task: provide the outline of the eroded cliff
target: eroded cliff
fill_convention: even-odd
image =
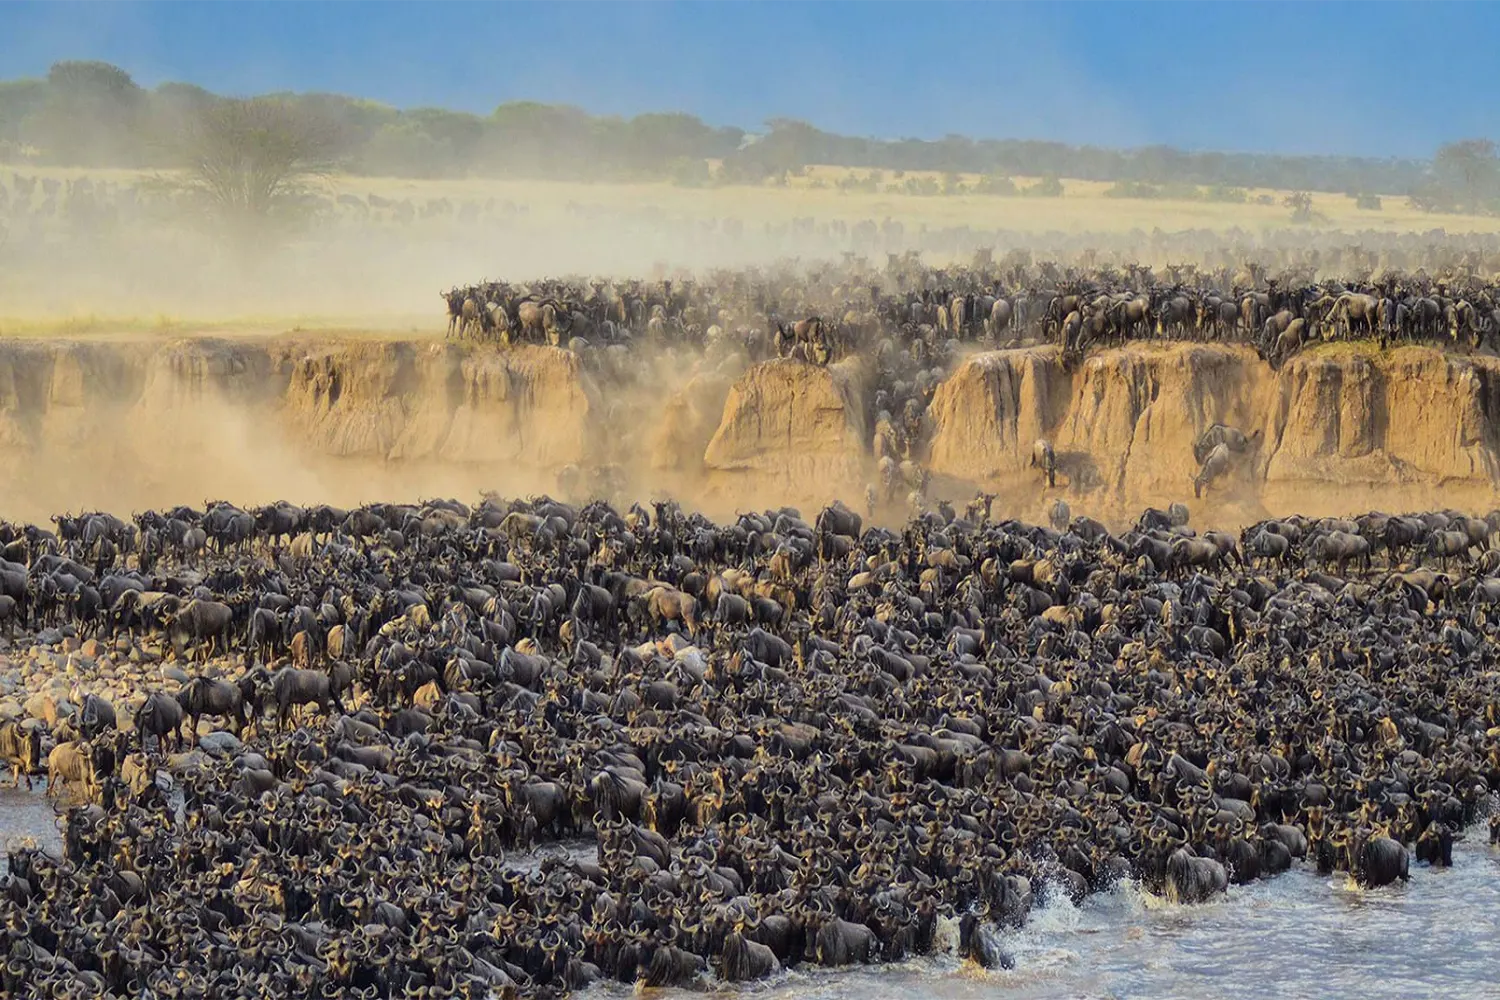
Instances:
[[[1500,478],[1497,384],[1500,362],[1488,357],[1459,357],[1416,346],[1385,352],[1357,344],[1311,349],[1274,371],[1246,347],[1175,345],[1100,352],[1069,372],[1054,351],[991,352],[970,358],[938,389],[931,406],[930,463],[934,473],[996,489],[1009,498],[1037,493],[1040,477],[1029,465],[1032,444],[1040,437],[1053,441],[1061,474],[1056,494],[1116,512],[1192,497],[1192,478],[1198,470],[1191,445],[1210,424],[1223,422],[1250,435],[1251,447],[1236,459],[1228,476],[1210,487],[1203,505],[1236,508],[1245,512],[1328,511],[1442,505],[1484,507],[1494,502]]]
[[[597,460],[600,395],[575,355],[545,347],[500,353],[469,351],[430,341],[272,339],[254,340],[187,339],[173,342],[7,343],[0,346],[0,497],[8,516],[33,518],[82,507],[121,510],[221,496],[249,503],[284,496],[352,503],[382,495],[432,495],[498,488],[525,490],[554,487],[557,468]]]
[[[576,355],[553,349],[477,350],[436,340],[275,338],[159,341],[11,341],[0,344],[0,503],[9,518],[42,518],[55,511],[100,508],[122,511],[220,496],[251,504],[279,497],[347,503],[379,498],[557,490],[564,469],[613,466],[622,488],[637,498],[666,492],[718,513],[782,502],[810,506],[840,496],[857,503],[875,476],[871,447],[874,387],[870,369],[855,359],[827,368],[781,359],[745,369],[666,365],[628,391],[601,385]],[[1197,506],[1220,521],[1242,521],[1271,512],[1494,505],[1500,478],[1500,361],[1413,347],[1382,353],[1364,345],[1316,348],[1274,371],[1247,349],[1212,345],[1137,346],[1098,353],[1070,370],[1050,348],[971,355],[939,386],[928,410],[926,458],[937,494],[960,500],[983,486],[1000,494],[1004,512],[1035,518],[1054,495],[1067,498],[1075,510],[1118,519],[1151,505],[1192,497],[1193,441],[1211,422],[1227,423],[1251,435],[1252,446]],[[1053,441],[1059,460],[1059,484],[1048,491],[1028,460],[1038,437]]]
[[[719,424],[704,452],[703,465],[714,497],[734,497],[751,504],[798,503],[854,496],[869,473],[868,371],[859,359],[851,359],[825,368],[789,358],[754,365],[729,389]]]

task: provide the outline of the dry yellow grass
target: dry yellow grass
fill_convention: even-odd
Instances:
[[[352,194],[421,200],[441,198],[507,201],[527,207],[536,217],[560,216],[582,206],[657,210],[671,215],[705,219],[738,218],[746,221],[780,223],[799,218],[847,221],[895,219],[908,226],[954,227],[1027,231],[1118,232],[1200,228],[1222,231],[1237,228],[1255,232],[1289,225],[1289,211],[1280,203],[1287,191],[1248,189],[1249,198],[1270,194],[1274,205],[1104,198],[1112,183],[1063,178],[1063,198],[1000,197],[991,195],[921,196],[887,190],[879,192],[839,191],[835,185],[846,176],[867,176],[871,171],[818,165],[784,185],[685,188],[663,183],[596,183],[478,178],[428,180],[337,175],[318,179],[314,184],[327,195]],[[1404,195],[1384,194],[1382,211],[1362,211],[1344,194],[1312,193],[1312,210],[1325,218],[1313,228],[1356,231],[1421,232],[1440,228],[1452,233],[1500,232],[1500,218],[1424,212],[1408,207]],[[126,184],[150,175],[128,171],[0,165],[0,178],[11,172],[69,179],[86,175]],[[942,180],[942,173],[909,171],[902,177]],[[1013,179],[1022,189],[1037,179],[1017,176]],[[887,186],[898,183],[892,171],[882,172]],[[974,184],[978,175],[959,175],[964,184]]]
[[[784,186],[741,186],[710,188],[684,188],[666,184],[603,184],[475,179],[426,181],[340,176],[325,181],[331,192],[418,199],[439,197],[508,200],[544,215],[564,212],[569,205],[627,206],[707,219],[732,217],[760,222],[784,223],[796,218],[847,221],[892,219],[914,226],[1078,232],[1120,232],[1203,228],[1220,231],[1238,228],[1254,232],[1289,226],[1289,212],[1280,202],[1289,192],[1251,188],[1249,196],[1272,195],[1274,205],[1106,198],[1110,183],[1063,179],[1063,198],[1004,197],[989,195],[923,196],[887,191],[875,192],[839,191],[834,185],[845,168],[815,168]],[[1311,209],[1327,218],[1320,228],[1353,231],[1421,232],[1440,228],[1452,233],[1500,232],[1500,218],[1422,212],[1408,207],[1403,196],[1385,196],[1381,212],[1359,210],[1346,195],[1313,193]],[[1014,178],[1023,188],[1036,178]]]

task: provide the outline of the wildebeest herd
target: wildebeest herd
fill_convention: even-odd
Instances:
[[[543,499],[333,507],[179,508],[122,521],[100,513],[0,531],[0,613],[22,636],[45,630],[86,656],[124,650],[163,680],[120,696],[31,697],[28,716],[0,726],[0,749],[22,778],[48,770],[52,793],[69,796],[61,855],[14,847],[0,896],[7,996],[548,996],[604,979],[656,986],[759,979],[786,967],[892,961],[949,947],[989,968],[1011,963],[1006,934],[1052,894],[1078,899],[1128,877],[1175,902],[1193,903],[1302,863],[1377,887],[1441,864],[1500,783],[1498,514],[1482,520],[1453,512],[1265,522],[1236,535],[1191,529],[1185,506],[1149,511],[1123,532],[1055,508],[1052,528],[993,518],[983,495],[962,512],[928,512],[890,531],[835,503],[808,519],[788,508],[717,523],[667,502],[624,510]]]
[[[1056,264],[994,263],[982,254],[971,267],[935,268],[921,265],[915,255],[891,256],[885,271],[828,265],[800,275],[725,271],[703,281],[613,282],[551,279],[524,285],[490,281],[445,291],[449,335],[507,344],[519,340],[592,350],[625,347],[636,341],[715,347],[728,342],[743,347],[753,359],[794,355],[819,364],[887,342],[896,348],[933,353],[942,342],[985,340],[1002,346],[1054,342],[1074,357],[1097,345],[1161,338],[1251,342],[1263,357],[1278,365],[1311,340],[1360,337],[1388,343],[1426,342],[1479,348],[1492,345],[1500,327],[1500,298],[1492,280],[1462,269],[1439,276],[1390,272],[1362,280],[1316,280],[1304,269],[1270,273],[1260,265],[1201,271],[1196,267],[1063,268]]]
[[[524,284],[486,282],[445,292],[449,336],[502,344],[529,342],[569,349],[609,387],[657,376],[638,359],[653,350],[699,357],[735,376],[747,364],[788,356],[822,366],[856,356],[864,359],[874,476],[863,497],[865,513],[925,505],[930,478],[925,467],[929,404],[954,364],[967,352],[985,346],[1058,345],[1065,364],[1074,364],[1090,349],[1136,341],[1210,340],[1249,343],[1274,367],[1312,341],[1364,337],[1386,344],[1420,343],[1469,349],[1491,347],[1500,325],[1500,298],[1492,281],[1479,276],[1479,259],[1456,262],[1438,275],[1385,272],[1376,280],[1314,280],[1305,267],[1272,272],[1254,262],[1235,268],[1166,267],[1161,273],[1140,265],[1084,269],[1008,256],[997,262],[980,253],[971,266],[934,268],[911,254],[890,256],[883,272],[857,264],[712,272],[701,280],[626,281],[551,279]],[[1245,435],[1234,432],[1195,455],[1194,493],[1201,495],[1245,451]],[[1049,487],[1057,485],[1057,455],[1041,440],[1031,462],[1043,469]]]

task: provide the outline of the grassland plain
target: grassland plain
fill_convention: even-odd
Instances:
[[[777,223],[799,218],[847,221],[894,219],[913,226],[1039,231],[1104,232],[1161,229],[1261,230],[1288,226],[1290,213],[1281,200],[1291,192],[1255,189],[1246,191],[1248,199],[1270,194],[1273,204],[1104,197],[1112,183],[1063,179],[1064,196],[1052,198],[979,194],[917,195],[899,191],[844,191],[835,185],[846,176],[866,177],[871,171],[834,167],[814,167],[784,184],[693,188],[661,183],[581,183],[477,178],[444,180],[335,176],[324,181],[332,194],[378,195],[389,198],[451,198],[507,200],[542,214],[560,213],[580,205],[626,206],[706,219],[732,218]],[[1312,193],[1311,210],[1325,218],[1319,225],[1327,229],[1402,231],[1500,232],[1500,218],[1424,212],[1407,206],[1405,196],[1384,195],[1381,211],[1360,210],[1346,194]],[[940,181],[946,174],[909,172],[904,176]],[[979,178],[975,175],[956,175],[970,189]],[[1022,190],[1040,179],[1012,178]]]
[[[663,183],[587,183],[482,178],[422,179],[327,175],[311,182],[334,209],[305,232],[300,246],[262,268],[251,293],[237,264],[213,261],[179,227],[159,220],[97,235],[59,220],[11,219],[9,239],[0,238],[0,336],[221,336],[334,330],[372,335],[440,335],[443,323],[434,292],[450,283],[483,276],[519,279],[566,272],[649,275],[667,266],[700,269],[794,256],[814,260],[851,248],[847,239],[802,230],[808,225],[899,222],[908,238],[924,230],[1020,234],[1064,234],[1072,240],[1163,232],[1221,233],[1227,246],[1242,236],[1284,235],[1289,228],[1323,237],[1347,233],[1352,246],[1363,233],[1500,233],[1500,218],[1419,212],[1401,195],[1383,193],[1380,211],[1362,210],[1345,194],[1311,194],[1312,222],[1293,225],[1283,191],[1248,190],[1244,203],[1107,197],[1112,184],[1062,178],[1062,197],[1006,196],[972,193],[979,176],[814,167],[777,185],[686,187]],[[336,199],[344,195],[409,201],[419,209],[430,201],[471,202],[508,215],[505,228],[464,223],[451,214],[399,226],[382,212],[365,221]],[[0,163],[0,186],[14,186],[13,175],[71,180],[86,176],[125,188],[160,176],[152,172],[52,168]],[[742,224],[743,241],[697,237],[698,230],[730,219]],[[909,180],[962,185],[969,193],[925,196],[905,190]],[[1038,179],[1015,177],[1022,192]]]
[[[782,183],[693,187],[659,182],[574,182],[476,177],[435,179],[377,177],[337,174],[316,179],[313,186],[328,197],[346,194],[422,201],[439,198],[508,201],[542,214],[565,213],[590,204],[640,209],[654,208],[673,215],[775,222],[803,218],[852,221],[890,217],[915,226],[1116,233],[1138,229],[1261,230],[1288,226],[1289,212],[1282,202],[1289,190],[1245,188],[1246,202],[1106,197],[1114,183],[1062,178],[1063,196],[1052,198],[972,193],[980,175],[917,171],[895,172],[833,166],[814,166]],[[1428,212],[1410,206],[1404,194],[1380,193],[1381,210],[1360,209],[1348,194],[1311,192],[1311,211],[1320,218],[1309,227],[1336,230],[1406,232],[1500,232],[1500,217]],[[0,184],[12,173],[70,180],[86,176],[125,186],[161,175],[131,170],[39,167],[24,163],[0,163]],[[954,179],[971,193],[920,196],[900,189],[906,180],[941,181]],[[866,178],[877,174],[880,191],[839,189],[840,181]],[[1040,178],[1011,177],[1022,193]],[[1271,204],[1256,202],[1266,195]]]

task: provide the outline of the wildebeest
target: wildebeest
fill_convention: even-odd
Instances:
[[[39,724],[12,720],[0,721],[0,761],[10,765],[13,773],[12,787],[17,787],[24,776],[28,792],[32,787],[32,776],[40,772],[42,752],[42,732]]]
[[[1227,890],[1228,876],[1224,866],[1211,858],[1197,857],[1184,848],[1177,848],[1168,858],[1166,869],[1167,898],[1172,902],[1189,904],[1202,903]]]
[[[1378,887],[1409,878],[1409,854],[1402,844],[1386,836],[1374,836],[1367,838],[1353,837],[1347,839],[1347,848],[1349,855],[1349,869],[1360,884],[1367,887]]]
[[[780,969],[780,963],[770,947],[745,937],[740,931],[734,931],[727,936],[720,954],[720,974],[726,982],[746,982],[761,979],[773,974]]]
[[[697,602],[691,595],[685,594],[671,587],[657,586],[648,591],[641,599],[652,618],[661,623],[672,621],[680,622],[690,634],[696,633],[698,627],[697,618]]]
[[[176,696],[178,702],[188,719],[189,730],[196,739],[200,717],[204,715],[218,716],[234,725],[237,734],[242,731],[246,723],[243,707],[243,697],[239,687],[226,681],[207,677],[195,677],[182,687]]]
[[[144,738],[148,736],[156,737],[158,748],[165,752],[165,738],[171,735],[177,748],[181,749],[183,741],[182,727],[184,720],[183,708],[173,696],[160,692],[151,692],[135,712],[134,727],[144,743]]]
[[[1119,532],[1047,498],[980,496],[958,517],[943,478],[900,526],[873,525],[832,504],[808,524],[795,509],[747,510],[725,523],[663,502],[654,514],[535,498],[413,501],[316,514],[289,547],[264,517],[250,540],[221,552],[97,553],[100,599],[151,594],[232,608],[227,656],[260,646],[238,680],[189,679],[172,659],[160,664],[196,732],[195,711],[276,697],[281,732],[212,732],[186,753],[155,754],[151,712],[138,715],[139,733],[100,731],[92,770],[101,805],[67,818],[66,861],[18,850],[20,877],[0,899],[0,927],[28,925],[53,957],[35,970],[68,986],[72,968],[103,991],[202,994],[244,975],[273,993],[408,988],[562,993],[601,979],[691,984],[709,964],[728,982],[814,962],[895,961],[937,950],[959,914],[958,953],[989,967],[1008,964],[1008,938],[1040,897],[1080,900],[1127,876],[1184,902],[1284,870],[1300,855],[1377,880],[1402,869],[1382,837],[1441,864],[1450,838],[1483,810],[1496,766],[1483,735],[1500,724],[1500,692],[1486,656],[1500,629],[1500,582],[1465,563],[1439,574],[1435,535],[1473,552],[1488,540],[1487,526],[1450,510],[1412,516],[1409,573],[1335,579],[1332,538],[1389,544],[1394,516],[1264,521],[1238,542],[1171,499]],[[41,585],[73,571],[3,523],[0,548],[36,601],[17,610],[21,635],[52,629],[38,663],[76,648],[83,608]],[[902,331],[878,363],[879,411],[923,416],[954,350],[928,331]],[[646,285],[560,305],[570,315],[650,315],[667,344],[735,315]],[[1133,270],[1130,290],[1054,276],[1060,317],[1086,312],[1091,336],[1139,336],[1129,303],[1153,281]],[[932,291],[910,282],[873,312],[927,318],[943,305],[971,333],[986,289],[1026,283],[1026,275]],[[107,619],[87,657],[154,669],[162,643]],[[105,922],[127,913],[119,957],[89,951],[108,936],[56,925],[55,916]],[[35,702],[63,739],[83,714]],[[778,295],[788,308],[810,309],[791,276]],[[1006,517],[1006,506],[1047,510],[1041,526]],[[319,704],[331,717],[297,721],[296,704]],[[904,457],[914,487],[932,456]],[[538,847],[522,871],[496,858]],[[464,346],[465,375],[492,364]],[[328,673],[296,669],[297,656],[334,665]],[[1282,557],[1248,572],[1236,555]],[[170,963],[132,947],[136,932]],[[587,853],[556,843],[586,833]],[[229,964],[213,957],[228,932]]]
[[[110,702],[99,696],[88,692],[79,699],[78,724],[79,732],[86,740],[90,740],[103,733],[116,727],[117,723],[116,713]]]
[[[1222,442],[1211,448],[1202,462],[1199,473],[1193,478],[1194,495],[1201,498],[1205,489],[1214,481],[1223,477],[1229,470],[1231,463],[1231,454],[1228,446]]]
[[[1260,530],[1250,537],[1245,551],[1247,555],[1266,561],[1286,562],[1291,550],[1291,541],[1283,535],[1267,530]]]
[[[335,663],[326,671],[286,667],[275,672],[271,679],[272,690],[276,706],[278,728],[286,729],[292,724],[291,708],[302,705],[313,704],[326,713],[331,706],[341,713],[344,711],[341,696],[352,681],[352,674],[347,664]]]
[[[1042,469],[1048,487],[1055,487],[1057,462],[1054,450],[1050,441],[1043,439],[1039,439],[1034,444],[1031,452],[1030,467]]]
[[[873,933],[867,925],[850,922],[836,917],[823,923],[816,933],[814,941],[814,952],[817,962],[822,966],[836,967],[874,961],[879,955],[878,943]]]
[[[1464,531],[1436,531],[1429,537],[1429,553],[1439,559],[1442,566],[1446,568],[1450,559],[1454,558],[1467,559],[1472,541]]]
[[[1248,436],[1236,428],[1220,423],[1215,423],[1206,429],[1193,445],[1194,461],[1202,465],[1216,447],[1222,444],[1233,454],[1243,453],[1252,447],[1258,440],[1261,433],[1259,429]]]
[[[85,798],[92,800],[97,794],[94,765],[91,748],[88,744],[80,742],[65,742],[54,747],[48,757],[48,794],[55,797],[61,794],[65,786],[70,784],[82,786]]]
[[[1071,521],[1071,510],[1065,501],[1059,498],[1048,507],[1048,519],[1054,530],[1061,532],[1066,530]]]
[[[1371,548],[1368,540],[1359,535],[1343,531],[1333,531],[1316,537],[1311,543],[1310,554],[1313,559],[1327,563],[1336,564],[1338,574],[1343,575],[1350,560],[1359,560],[1367,570],[1371,560]]]
[[[168,616],[166,620],[172,640],[176,645],[190,639],[199,642],[199,652],[206,659],[216,651],[228,647],[234,616],[233,609],[228,605],[217,601],[193,599]]]

